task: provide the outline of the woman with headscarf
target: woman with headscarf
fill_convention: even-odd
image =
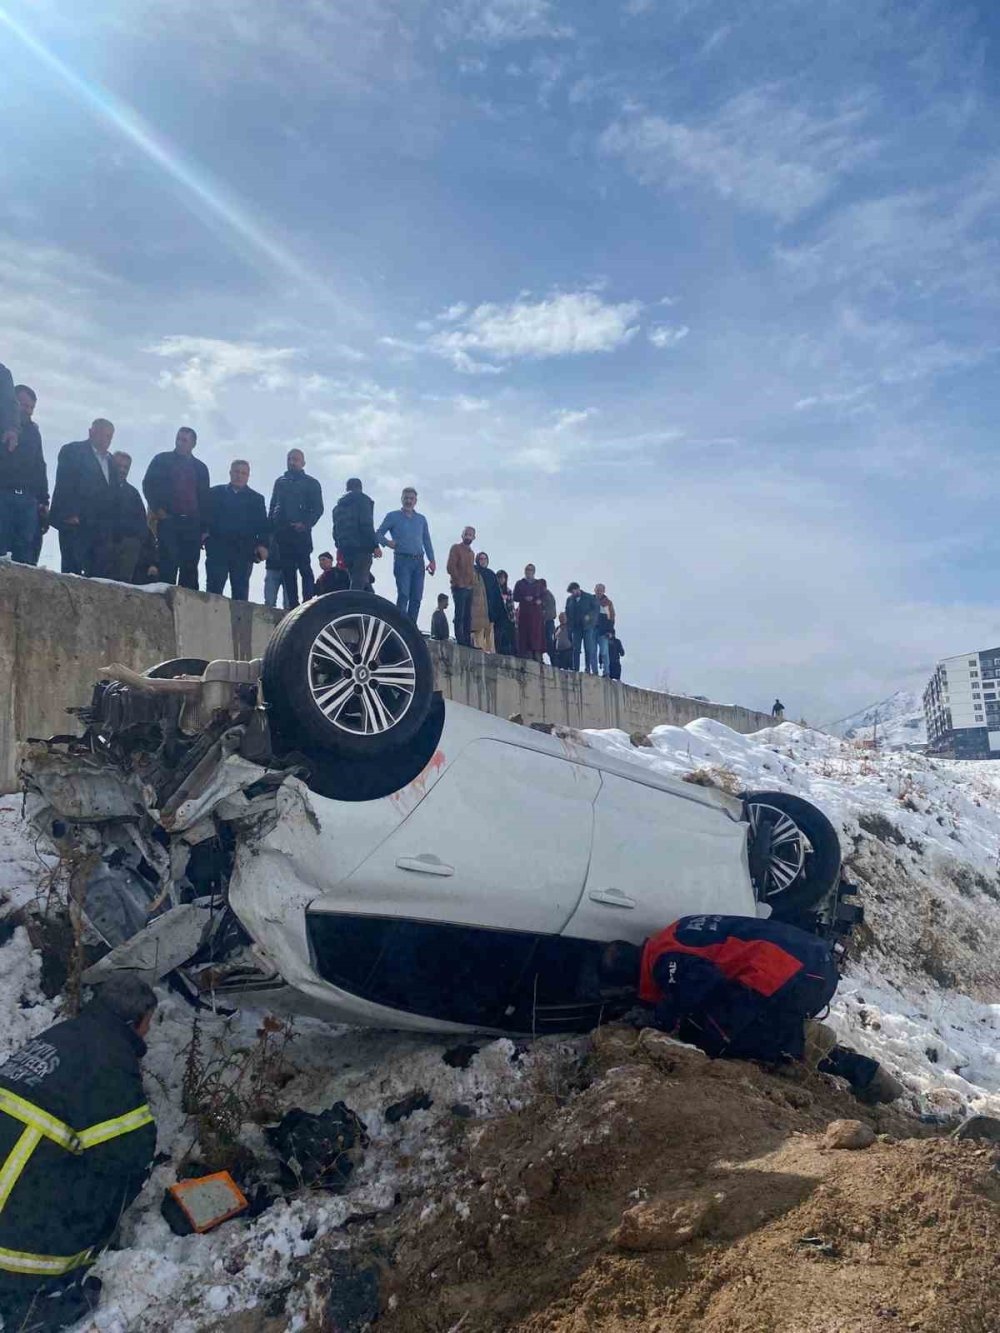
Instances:
[[[489,567],[489,555],[485,552],[479,552],[475,558],[471,613],[471,622],[473,646],[483,651],[491,653],[495,652],[495,627],[506,613],[496,574]]]
[[[495,645],[497,654],[516,655],[516,620],[513,593],[509,585],[507,570],[500,570],[495,573],[503,606],[504,614],[495,627]]]
[[[535,576],[535,566],[529,563],[525,568],[524,577],[518,580],[513,591],[513,597],[518,606],[517,635],[518,656],[541,662],[546,647],[542,599],[543,588]]]

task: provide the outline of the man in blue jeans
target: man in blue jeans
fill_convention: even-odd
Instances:
[[[569,595],[566,604],[567,623],[571,634],[573,670],[579,671],[581,645],[584,650],[586,674],[596,675],[598,671],[597,625],[599,614],[599,605],[595,595],[583,592],[578,582],[572,582],[567,589]]]
[[[417,622],[423,593],[426,555],[426,572],[433,576],[437,570],[428,526],[425,518],[416,512],[417,491],[410,486],[402,491],[401,502],[402,508],[386,515],[375,535],[376,543],[392,549],[394,553],[394,573],[397,589],[397,609]]]

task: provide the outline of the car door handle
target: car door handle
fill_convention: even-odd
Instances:
[[[592,890],[589,895],[592,901],[615,907],[630,909],[636,908],[636,900],[630,897],[619,889],[613,888]]]
[[[422,854],[415,857],[400,857],[395,860],[396,867],[405,870],[426,874],[440,876],[452,876],[455,868],[442,862],[437,857],[431,854]]]

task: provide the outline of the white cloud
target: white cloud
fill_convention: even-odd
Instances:
[[[651,327],[647,332],[648,339],[656,348],[663,349],[675,346],[686,338],[691,330],[686,325],[674,326],[660,325]]]
[[[874,153],[876,145],[860,132],[870,108],[862,101],[846,104],[823,116],[788,102],[773,88],[761,88],[739,94],[724,104],[713,117],[691,124],[648,113],[625,118],[607,127],[599,142],[603,151],[622,160],[642,183],[677,188],[696,178],[705,181],[720,195],[745,208],[790,222],[826,197],[853,166]]]
[[[468,372],[494,371],[498,368],[477,358],[484,356],[503,361],[519,359],[543,359],[561,356],[612,351],[628,343],[639,329],[636,320],[642,305],[636,301],[608,303],[592,290],[572,293],[558,293],[538,301],[523,297],[507,304],[489,303],[479,305],[460,318],[453,328],[430,337],[426,348],[450,360],[457,369]]]
[[[185,393],[194,407],[204,410],[216,406],[218,391],[234,380],[249,379],[255,389],[271,391],[288,386],[293,380],[289,367],[297,353],[293,348],[271,348],[249,343],[241,343],[212,338],[169,335],[147,350],[158,356],[180,362],[179,368],[162,371],[159,380],[161,387],[175,387]],[[324,382],[318,377],[312,377],[314,389]],[[310,386],[307,378],[304,387]]]
[[[557,22],[551,0],[461,0],[444,11],[446,33],[454,39],[498,46],[531,39],[548,38],[562,39],[572,35],[572,28]]]

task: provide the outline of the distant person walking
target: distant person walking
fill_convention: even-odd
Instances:
[[[112,507],[112,467],[109,450],[115,426],[107,419],[99,418],[92,423],[87,440],[68,443],[59,452],[49,520],[59,533],[62,573],[101,577],[106,576],[105,566]]]
[[[598,605],[597,636],[598,662],[600,674],[606,677],[610,676],[611,648],[611,640],[614,636],[615,622],[615,610],[613,602],[606,594],[606,589],[604,583],[598,583],[595,587],[594,592]]]
[[[197,433],[192,427],[182,427],[177,431],[174,450],[158,453],[150,463],[143,481],[143,492],[155,523],[159,555],[159,577],[162,582],[197,590],[199,585],[198,573],[202,546],[208,529],[210,506],[210,478],[206,465],[192,455],[197,443]]]
[[[147,512],[140,493],[128,480],[132,459],[126,451],[115,451],[112,455],[113,472],[108,553],[106,563],[108,577],[124,583],[143,583],[158,573],[156,544],[149,527]]]
[[[305,473],[305,454],[297,448],[287,453],[287,471],[274,483],[269,510],[269,525],[280,546],[282,578],[287,610],[299,605],[298,580],[301,576],[302,601],[309,600],[314,594],[315,582],[311,561],[313,547],[312,530],[323,514],[324,504],[321,486],[318,480]]]
[[[449,604],[449,599],[447,594],[442,593],[437,595],[437,609],[432,613],[431,628],[431,636],[434,640],[446,642],[450,640],[448,621],[446,612]]]
[[[208,514],[208,530],[205,543],[206,555],[206,588],[209,593],[224,594],[228,579],[231,599],[235,601],[249,601],[249,585],[254,562],[267,558],[269,534],[267,514],[263,495],[249,487],[251,468],[249,462],[239,459],[231,462],[229,483],[211,487]]]
[[[566,613],[572,638],[573,670],[579,671],[581,645],[584,651],[586,674],[597,675],[597,625],[599,610],[598,601],[594,594],[584,593],[576,581],[568,585],[568,597],[566,605]]]
[[[41,545],[42,525],[47,521],[49,497],[47,475],[40,432],[31,417],[37,400],[33,390],[20,384],[15,390],[19,424],[14,440],[0,441],[0,556],[9,554],[14,561],[25,564],[37,565]]]
[[[489,567],[489,555],[485,552],[480,552],[476,555],[471,616],[473,646],[490,654],[496,651],[496,631],[506,614],[496,575]]]
[[[495,627],[496,653],[513,656],[517,653],[516,632],[516,616],[512,590],[509,585],[508,573],[504,570],[497,570],[496,575],[504,610],[504,615]]]
[[[354,591],[368,591],[373,557],[381,557],[381,550],[375,536],[373,500],[364,493],[361,479],[351,477],[346,484],[346,490],[334,507],[332,519],[334,544],[343,557],[349,576],[349,588]]]
[[[375,535],[377,543],[394,551],[394,574],[397,590],[397,609],[417,622],[423,593],[426,556],[426,572],[432,576],[437,572],[428,524],[424,516],[416,512],[417,492],[415,488],[406,487],[401,494],[401,508],[386,515]]]
[[[471,619],[473,588],[475,581],[473,546],[477,531],[471,526],[467,526],[462,531],[461,540],[450,548],[447,564],[447,572],[451,581],[451,589],[454,606],[454,615],[453,619],[456,642],[467,647],[472,647],[471,628]]]
[[[542,597],[543,589],[535,576],[535,565],[527,564],[523,576],[516,584],[513,591],[513,598],[518,607],[517,630],[517,648],[519,656],[538,662],[542,662],[542,655],[545,650],[545,640]]]
[[[771,714],[776,721],[781,722],[784,720],[784,706],[780,698],[776,698],[772,707]]]

